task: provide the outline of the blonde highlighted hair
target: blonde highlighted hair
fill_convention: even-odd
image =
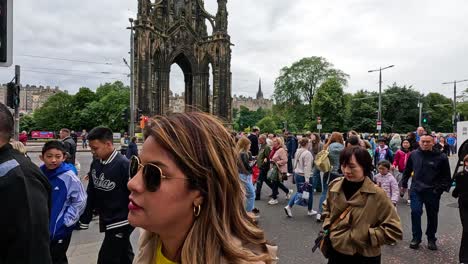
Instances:
[[[237,164],[238,156],[235,143],[229,132],[217,118],[208,114],[197,112],[190,112],[186,113],[179,113],[168,116],[157,116],[152,119],[145,132],[145,137],[151,137],[166,150],[170,153],[178,167],[182,170],[188,179],[189,188],[193,190],[199,190],[203,197],[200,213],[194,222],[186,237],[181,249],[181,263],[191,263],[195,264],[210,263],[222,263],[222,260],[226,260],[230,263],[248,263],[257,262],[272,263],[272,258],[269,253],[263,231],[256,226],[244,207],[244,192],[239,177]],[[257,248],[260,254],[256,254],[247,248]]]
[[[251,141],[247,138],[248,137],[242,136],[238,141],[236,145],[236,149],[238,153],[242,152],[246,152],[249,151],[249,146],[251,145]]]

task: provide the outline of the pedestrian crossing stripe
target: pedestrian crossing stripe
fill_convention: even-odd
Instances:
[[[19,166],[19,163],[15,160],[13,159],[0,164],[0,177],[2,177],[6,175],[13,169]]]

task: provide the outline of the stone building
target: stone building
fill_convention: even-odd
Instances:
[[[231,120],[231,86],[232,82],[231,65],[231,40],[228,31],[228,19],[227,0],[217,0],[218,5],[217,14],[211,14],[204,9],[204,0],[162,0],[158,1],[138,0],[138,12],[137,19],[134,23],[135,32],[134,43],[135,50],[134,61],[134,72],[135,100],[138,108],[148,115],[163,114],[170,110],[170,71],[172,63],[178,64],[183,71],[185,84],[184,95],[185,111],[190,111],[192,106],[220,117],[228,124]],[[208,95],[212,89],[212,97]]]
[[[26,85],[22,86],[20,94],[20,105],[19,109],[20,113],[31,113],[42,106],[48,99],[48,98],[57,93],[62,91],[57,86],[54,88],[47,86]],[[0,102],[6,104],[6,100],[7,88],[6,84],[0,85]]]
[[[255,111],[260,108],[265,109],[272,109],[273,105],[273,100],[271,99],[265,99],[263,95],[261,84],[261,79],[259,82],[259,87],[257,93],[256,98],[241,96],[234,95],[233,99],[232,104],[233,109],[239,109],[241,105],[242,106],[246,107],[251,111]]]

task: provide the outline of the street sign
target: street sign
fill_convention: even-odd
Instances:
[[[381,123],[382,125],[381,121],[377,121],[377,130],[381,131],[380,130],[382,129],[382,127]]]
[[[322,124],[317,124],[317,128],[318,130],[322,130]]]

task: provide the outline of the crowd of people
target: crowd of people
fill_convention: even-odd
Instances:
[[[397,210],[397,202],[406,195],[411,211],[412,239],[409,245],[410,249],[418,249],[422,241],[421,218],[425,205],[427,217],[427,249],[438,250],[436,237],[440,199],[443,192],[451,189],[452,181],[448,156],[455,153],[456,136],[452,134],[445,135],[433,133],[428,134],[422,126],[404,136],[394,134],[378,137],[353,131],[346,133],[334,132],[321,137],[317,134],[308,132],[302,135],[293,135],[285,130],[283,135],[261,134],[259,128],[254,127],[249,135],[242,133],[234,134],[239,143],[250,139],[250,153],[243,152],[243,156],[257,162],[248,169],[259,173],[241,177],[244,183],[257,183],[255,198],[251,190],[247,192],[248,205],[245,210],[259,214],[252,202],[260,199],[263,182],[272,189],[268,204],[273,206],[278,204],[278,188],[282,189],[288,202],[284,210],[287,217],[293,217],[292,208],[296,205],[307,206],[307,215],[311,216],[316,215],[316,221],[322,223],[324,230],[328,231],[329,251],[329,263],[343,263],[350,260],[356,263],[380,263],[380,246],[387,244],[393,245],[402,238],[402,229]],[[460,263],[468,262],[466,216],[468,212],[465,199],[459,198],[460,215],[464,229],[459,255]],[[459,181],[453,195],[459,197],[459,190],[467,188],[466,181],[462,180],[468,169],[467,165],[456,177]],[[313,192],[321,192],[317,210],[313,208]],[[287,189],[284,183],[290,179],[296,186],[296,192]],[[275,157],[275,151],[282,154]],[[248,190],[254,189],[246,186]],[[252,153],[258,153],[257,157]]]
[[[68,263],[66,255],[74,229],[87,230],[94,214],[99,216],[99,231],[105,234],[97,259],[98,264],[119,263],[278,263],[277,247],[266,239],[263,231],[258,224],[258,217],[261,213],[254,205],[261,200],[263,182],[272,190],[267,204],[273,208],[277,206],[281,189],[289,203],[283,209],[287,217],[293,217],[293,206],[307,206],[307,214],[322,225],[323,231],[315,242],[330,263],[381,263],[381,246],[392,245],[402,238],[403,232],[396,205],[398,200],[408,192],[411,209],[412,237],[409,247],[416,250],[422,242],[421,219],[424,204],[427,216],[427,248],[436,250],[438,215],[441,193],[450,190],[452,182],[447,154],[451,154],[449,138],[428,134],[421,127],[403,137],[396,134],[378,138],[352,131],[344,134],[336,132],[324,136],[314,133],[294,135],[285,130],[283,135],[263,134],[255,127],[249,135],[230,133],[217,118],[203,113],[193,112],[159,117],[150,120],[144,132],[145,140],[140,152],[135,141],[124,134],[120,150],[116,149],[113,142],[113,133],[109,128],[97,127],[86,133],[86,143],[94,156],[85,180],[89,180],[86,190],[77,175],[76,162],[76,142],[67,128],[60,130],[60,140],[52,140],[43,145],[40,157],[43,163],[39,168],[10,142],[13,131],[13,119],[7,107],[0,103],[0,194],[4,201],[16,201],[4,205],[11,216],[0,219],[0,263]],[[464,170],[455,177],[456,187],[452,194],[459,199],[461,219],[464,227],[460,251],[460,263],[467,263],[468,229],[467,223],[468,161],[467,156]],[[131,247],[130,236],[135,228],[139,228],[140,240],[136,251]],[[314,208],[313,192],[321,192],[318,204]],[[294,183],[296,190],[287,189],[286,180]]]

